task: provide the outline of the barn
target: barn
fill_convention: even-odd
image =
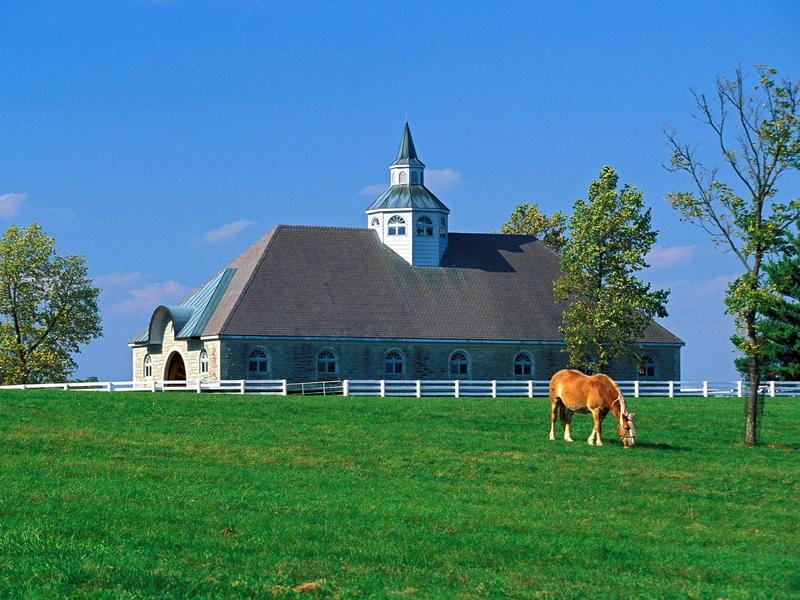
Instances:
[[[282,379],[294,382],[345,379],[546,379],[567,363],[559,327],[564,306],[553,303],[552,284],[559,275],[559,256],[532,236],[450,232],[448,226],[449,208],[425,186],[424,170],[406,122],[397,156],[390,166],[390,185],[366,210],[367,228],[356,228],[277,225],[177,306],[156,306],[147,327],[131,341],[133,378],[137,382],[160,380]],[[619,379],[679,380],[681,339],[653,321],[642,338],[643,360],[641,371],[628,359],[611,366],[610,374]]]

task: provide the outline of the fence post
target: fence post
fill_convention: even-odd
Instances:
[[[241,380],[240,381],[240,394],[245,394],[245,380],[243,379]]]
[[[421,398],[421,380],[416,380],[416,396],[417,398]]]
[[[106,385],[106,391],[111,392],[114,390],[114,386],[113,382],[108,382]]]
[[[68,383],[64,383],[63,387],[63,391],[68,391],[69,389],[69,385]]]
[[[769,395],[774,398],[776,394],[776,390],[775,381],[773,380],[769,382]]]
[[[529,380],[528,383],[528,396],[529,398],[533,398],[533,380]]]
[[[743,383],[740,379],[737,382],[737,395],[740,399],[743,395]]]
[[[380,380],[379,385],[380,383],[380,397],[384,398],[386,394],[385,389],[385,380]]]
[[[708,381],[704,380],[703,383],[703,397],[708,397]]]
[[[492,397],[495,398],[497,397],[497,384],[496,380],[492,380],[491,382],[492,386],[491,385],[492,393]]]
[[[456,380],[453,381],[454,385],[454,397],[456,398],[460,398],[460,381],[456,379]]]
[[[668,397],[670,398],[674,398],[674,382],[675,381],[671,380],[667,383],[669,384],[668,389]]]
[[[156,392],[156,382],[153,378],[150,383],[151,383],[151,392]]]
[[[639,398],[640,392],[640,384],[639,380],[635,380],[637,381],[634,381],[634,396],[635,398]]]
[[[342,395],[345,397],[349,396],[349,380],[343,380],[342,383]]]
[[[200,378],[199,377],[196,383],[196,393],[200,394],[202,390],[202,383]]]

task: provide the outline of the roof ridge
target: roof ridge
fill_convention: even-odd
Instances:
[[[369,230],[365,227],[345,226],[332,226],[310,225],[288,225],[282,224],[275,227],[276,230],[279,227],[285,229],[294,229],[327,230],[345,230],[349,231],[356,230]]]

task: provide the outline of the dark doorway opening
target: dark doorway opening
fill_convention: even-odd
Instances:
[[[170,381],[186,381],[186,371],[185,364],[182,357],[179,352],[176,351],[172,353],[168,359],[165,374],[165,380]]]

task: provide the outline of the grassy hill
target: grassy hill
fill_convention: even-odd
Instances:
[[[575,415],[575,444],[547,441],[549,403],[544,399],[295,398],[226,395],[45,392],[0,393],[0,597],[120,597],[521,598],[614,597],[779,598],[800,596],[800,501],[800,400],[768,398],[764,418],[764,446],[749,450],[741,446],[742,404],[732,399],[631,399],[639,431],[638,447],[624,451],[607,419],[604,448],[588,447],[589,416]]]

